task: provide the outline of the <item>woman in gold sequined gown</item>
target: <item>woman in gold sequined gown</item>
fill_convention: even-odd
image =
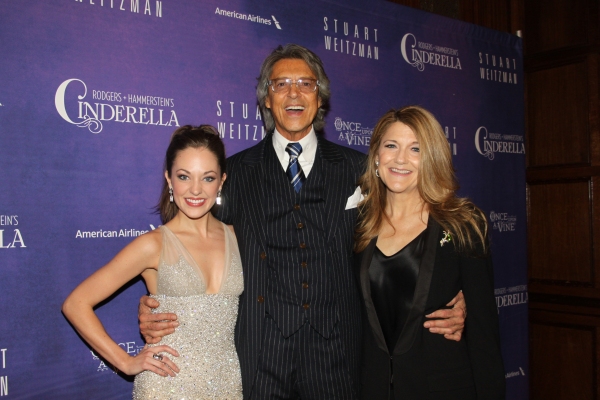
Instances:
[[[210,126],[205,125],[198,127],[184,126],[173,133],[165,161],[165,180],[158,208],[164,225],[135,239],[104,266],[79,285],[63,303],[63,312],[81,336],[105,359],[124,373],[136,376],[133,394],[134,399],[242,399],[242,390],[239,363],[234,344],[234,331],[237,314],[239,296],[243,290],[242,266],[233,228],[223,224],[213,217],[210,210],[215,203],[220,201],[220,191],[226,178],[224,146],[215,129]],[[94,306],[106,299],[134,277],[141,274],[152,297],[159,299],[161,306],[155,312],[173,312],[177,314],[179,325],[174,334],[165,336],[160,343],[146,346],[136,357],[130,356],[109,337],[93,310]]]

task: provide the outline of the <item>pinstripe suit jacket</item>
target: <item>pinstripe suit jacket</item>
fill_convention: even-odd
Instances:
[[[265,314],[265,301],[268,297],[268,276],[269,248],[265,232],[265,199],[272,193],[265,193],[263,184],[265,175],[277,172],[266,170],[264,158],[266,146],[272,146],[272,135],[268,134],[260,143],[229,158],[227,162],[227,179],[223,189],[223,207],[217,211],[217,217],[226,223],[234,226],[239,246],[244,272],[244,292],[241,296],[236,331],[236,344],[241,366],[245,399],[250,396],[258,363],[263,346],[263,329]],[[333,261],[330,278],[335,295],[338,319],[337,323],[344,345],[345,356],[353,383],[357,388],[361,329],[360,304],[358,288],[352,272],[352,258],[353,236],[357,215],[357,209],[345,210],[347,200],[355,191],[358,179],[363,170],[364,155],[359,152],[334,144],[318,136],[318,149],[315,157],[321,157],[323,177],[326,183],[324,197],[328,230],[325,245]]]

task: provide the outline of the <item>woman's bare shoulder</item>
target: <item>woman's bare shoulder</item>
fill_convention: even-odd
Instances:
[[[127,247],[130,247],[131,250],[142,252],[145,256],[151,256],[160,253],[162,246],[162,232],[158,229],[154,229],[144,234],[139,236],[130,243]]]

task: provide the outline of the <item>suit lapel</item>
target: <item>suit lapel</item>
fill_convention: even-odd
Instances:
[[[419,272],[415,289],[413,301],[413,305],[408,315],[407,320],[392,354],[399,355],[408,351],[411,347],[419,330],[422,329],[421,322],[426,307],[434,266],[440,230],[440,226],[433,218],[429,217],[428,222],[428,227],[425,239],[425,246],[419,269]]]
[[[360,272],[360,284],[364,300],[368,320],[373,332],[376,341],[379,348],[388,353],[388,349],[377,314],[371,295],[371,288],[369,274],[369,270],[378,237],[374,237],[362,253],[361,255]]]
[[[335,145],[319,136],[318,137],[318,147],[317,151],[321,153],[322,167],[324,182],[324,196],[328,229],[327,242],[331,241],[339,224],[335,221],[341,221],[347,198],[351,193],[345,193],[344,188],[339,184],[348,180],[342,174],[351,173],[342,167],[344,158]]]
[[[248,184],[244,186],[246,203],[247,207],[243,210],[250,222],[250,226],[254,234],[262,248],[266,250],[266,234],[263,225],[266,220],[263,197],[265,196],[264,187],[264,180],[265,174],[264,161],[266,146],[272,146],[272,135],[268,134],[259,145],[255,147],[245,155],[242,162],[246,168],[243,169],[244,179]]]

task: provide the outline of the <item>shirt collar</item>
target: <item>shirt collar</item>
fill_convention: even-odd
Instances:
[[[304,137],[298,141],[302,147],[303,150],[300,156],[305,158],[309,162],[313,161],[315,155],[318,142],[314,128],[311,126],[310,132]],[[285,149],[291,141],[284,137],[275,129],[273,136],[274,144],[277,151],[285,153]]]

